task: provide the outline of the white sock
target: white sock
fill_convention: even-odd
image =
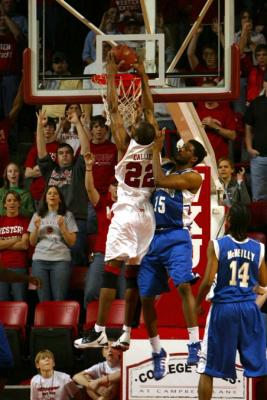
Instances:
[[[194,343],[199,341],[199,327],[197,326],[195,327],[191,327],[187,328],[189,336],[189,343]]]
[[[122,329],[124,329],[122,330],[129,334],[131,333],[131,330],[132,328],[128,326],[124,325],[123,325]]]
[[[149,338],[150,343],[152,347],[153,352],[160,353],[161,350],[161,346],[160,339],[159,335],[155,336],[157,337]]]
[[[96,332],[101,332],[105,331],[105,326],[101,326],[97,324],[95,324],[94,329]]]

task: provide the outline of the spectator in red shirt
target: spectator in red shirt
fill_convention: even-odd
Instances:
[[[226,102],[213,101],[208,101],[204,102],[199,102],[196,107],[196,110],[203,125],[213,148],[217,162],[221,157],[228,157],[229,153],[229,140],[235,140],[236,136],[237,123],[237,119],[234,113]],[[214,86],[214,82],[204,85],[207,86],[209,85]]]
[[[266,44],[262,44],[257,46],[255,52],[255,56],[257,64],[257,66],[253,67],[250,72],[248,77],[247,96],[247,100],[249,103],[253,100],[258,96],[259,96],[262,90],[263,86],[264,78],[264,74],[267,68],[267,46]]]
[[[6,211],[6,215],[0,217],[0,255],[2,267],[8,270],[14,271],[24,275],[27,271],[27,250],[29,246],[29,237],[27,230],[29,222],[28,218],[19,215],[19,210],[21,202],[19,194],[16,191],[8,190],[3,199],[3,205]],[[25,283],[16,283],[0,282],[0,301],[7,301],[11,300],[20,301],[25,301],[26,297],[26,288]]]
[[[93,167],[93,175],[96,189],[100,192],[100,194],[108,191],[110,180],[115,172],[115,166],[117,163],[117,149],[114,143],[108,140],[108,128],[106,124],[106,119],[101,115],[97,115],[93,117],[92,116],[90,124],[92,138],[90,142],[90,151],[94,154],[95,160]]]
[[[87,273],[84,292],[84,307],[86,308],[88,302],[98,299],[102,283],[102,275],[104,271],[104,261],[107,235],[109,226],[111,219],[111,208],[113,203],[117,201],[117,182],[114,176],[110,180],[108,191],[100,195],[94,184],[93,172],[93,165],[95,161],[95,156],[91,153],[86,153],[84,156],[86,168],[85,184],[89,199],[96,211],[98,226],[98,233],[94,237],[92,241],[92,259]],[[119,296],[124,299],[125,281],[121,275],[118,284]]]
[[[42,197],[46,185],[45,180],[40,171],[39,167],[37,163],[38,156],[37,147],[36,143],[34,143],[29,151],[24,165],[25,167],[25,177],[31,179],[30,190],[33,199],[36,209]],[[58,142],[55,140],[55,136],[56,124],[54,119],[48,118],[47,124],[44,128],[43,133],[46,145],[46,149],[52,160],[56,162],[56,155],[58,146]]]

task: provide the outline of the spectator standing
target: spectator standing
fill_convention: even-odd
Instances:
[[[117,399],[119,395],[120,381],[121,377],[120,366],[120,352],[112,347],[112,342],[110,341],[107,347],[103,348],[102,353],[105,360],[104,362],[100,362],[85,370],[81,372],[74,375],[73,380],[77,383],[85,387],[87,395],[93,400],[108,400]]]
[[[237,172],[236,177],[233,176],[234,172],[234,166],[232,162],[229,158],[221,158],[218,162],[218,173],[220,182],[223,184],[223,192],[222,205],[229,207],[234,203],[238,202],[242,204],[248,205],[250,202],[250,198],[245,182],[244,183],[245,170],[243,167]]]
[[[10,163],[6,166],[3,177],[4,179],[4,184],[0,191],[0,215],[4,215],[5,211],[3,205],[3,199],[7,191],[11,189],[19,194],[21,199],[20,208],[20,215],[28,217],[31,217],[35,210],[33,200],[31,194],[28,190],[24,188],[23,183],[24,179],[24,175],[21,169],[16,163]]]
[[[29,245],[29,236],[27,230],[29,222],[28,218],[23,217],[19,213],[21,201],[19,194],[13,190],[8,190],[3,199],[3,206],[5,210],[5,215],[0,217],[0,255],[2,267],[10,271],[13,271],[25,275],[28,265],[27,252]],[[26,301],[26,288],[25,283],[16,283],[0,282],[0,301],[8,301],[12,299],[16,301]]]
[[[6,117],[0,112],[0,152],[1,156],[0,161],[0,176],[2,177],[4,170],[9,162],[10,161],[9,156],[9,148],[8,144],[9,140],[9,134],[12,127],[15,123],[19,112],[23,104],[22,89],[23,85],[21,80],[16,97],[14,99],[11,110],[8,113]],[[1,109],[1,104],[0,107]]]
[[[234,140],[236,137],[237,119],[234,113],[231,109],[227,102],[211,101],[197,103],[196,110],[213,148],[215,154],[216,160],[218,160],[223,157],[228,157],[230,149],[229,148],[229,142]],[[204,86],[214,86],[214,82],[210,82],[209,84],[204,84]]]
[[[199,37],[203,30],[203,26],[200,26],[192,37],[192,38],[188,46],[187,53],[189,64],[193,72],[198,73],[204,74],[204,73],[217,75],[213,77],[202,77],[194,79],[196,86],[202,86],[207,80],[209,81],[213,80],[217,84],[221,79],[222,67],[218,63],[218,58],[217,51],[218,53],[217,45],[213,42],[206,43],[202,46],[201,53],[201,61],[197,55],[197,49]],[[221,40],[221,44],[225,45],[224,44],[224,37],[220,27],[215,30],[216,23],[214,23],[213,28],[216,32],[218,36],[219,33]]]
[[[103,32],[106,34],[115,34],[119,33],[117,27],[119,16],[118,9],[115,7],[111,7],[103,14],[99,28]],[[96,58],[96,33],[91,30],[87,35],[85,39],[84,46],[82,54],[82,59],[84,63],[89,64],[95,62]]]
[[[115,167],[117,163],[118,154],[117,149],[115,144],[111,142],[108,138],[109,132],[108,126],[106,124],[106,118],[100,115],[91,118],[90,126],[92,138],[90,142],[90,150],[93,155],[95,160],[93,166],[93,175],[96,189],[101,193],[106,193],[109,188],[110,180],[114,175],[115,171]]]
[[[55,363],[54,354],[49,350],[43,350],[38,352],[35,358],[35,365],[39,373],[31,379],[31,391],[30,400],[37,400],[50,399],[57,400],[82,400],[82,395],[79,389],[72,380],[70,376],[64,372],[60,372],[55,370]]]
[[[259,96],[262,90],[264,79],[264,74],[267,69],[267,45],[265,44],[261,44],[263,45],[258,45],[255,50],[255,56],[257,64],[257,66],[255,66],[250,70],[248,78],[247,91],[247,102],[249,103],[253,100],[258,96]]]
[[[265,184],[267,175],[267,135],[263,133],[266,131],[267,121],[267,72],[265,71],[263,87],[264,91],[262,95],[253,100],[248,108],[244,117],[245,123],[245,141],[247,150],[250,156],[250,167],[251,179],[252,199],[254,201],[263,200],[267,200],[267,185]]]
[[[27,24],[25,17],[15,13],[15,0],[1,0],[0,5],[0,40],[1,44],[0,49],[0,73],[1,77],[0,84],[0,109],[3,109],[4,116],[7,116],[12,108],[12,104],[17,92],[21,78],[22,60],[22,52],[26,44]]]
[[[240,15],[240,30],[235,33],[234,41],[239,45],[240,49],[240,65],[241,69],[240,74],[240,95],[239,99],[234,102],[234,110],[239,113],[244,114],[246,110],[246,102],[247,82],[249,73],[253,66],[256,65],[255,50],[258,45],[265,44],[266,41],[262,33],[255,32],[253,29],[253,24],[251,14],[248,10],[243,10]]]
[[[43,281],[43,287],[38,290],[39,301],[58,300],[65,300],[67,297],[70,277],[72,268],[70,247],[74,245],[76,238],[76,233],[78,229],[74,218],[71,212],[67,210],[63,196],[57,186],[51,186],[46,189],[38,212],[34,214],[30,222],[28,229],[30,233],[30,244],[35,247],[32,259],[32,273]]]
[[[78,228],[77,240],[72,250],[72,261],[74,265],[88,265],[88,228],[87,224],[88,210],[88,198],[84,183],[85,169],[84,160],[82,155],[89,151],[89,144],[88,137],[78,117],[75,113],[68,117],[70,123],[73,123],[76,127],[81,145],[81,155],[74,159],[73,149],[70,145],[63,143],[59,144],[57,151],[57,162],[53,161],[47,151],[43,133],[43,129],[47,122],[47,118],[41,111],[38,116],[37,129],[37,139],[38,165],[47,185],[50,186],[55,185],[62,191],[66,204],[68,210],[72,212],[75,218]]]
[[[45,182],[44,178],[41,174],[41,172],[37,162],[38,157],[37,144],[34,142],[30,149],[28,154],[24,165],[25,169],[25,178],[31,179],[30,190],[33,199],[35,204],[36,209],[37,209],[45,189]],[[47,152],[50,156],[53,161],[56,162],[56,155],[58,146],[58,142],[56,140],[56,124],[54,119],[48,117],[47,123],[44,127],[43,132]]]

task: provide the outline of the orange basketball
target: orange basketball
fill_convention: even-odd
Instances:
[[[113,47],[112,51],[114,55],[115,59],[115,61],[118,65],[121,61],[125,61],[121,64],[120,68],[120,71],[127,71],[131,68],[133,64],[137,62],[137,55],[134,49],[126,45],[119,45],[115,47]]]

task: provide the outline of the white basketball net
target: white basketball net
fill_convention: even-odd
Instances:
[[[139,110],[139,99],[142,93],[141,88],[141,82],[140,78],[134,77],[131,80],[127,79],[125,86],[124,84],[123,76],[120,76],[117,83],[118,104],[118,108],[119,112],[123,119],[124,125],[127,128],[132,125],[136,123],[137,118]],[[107,126],[111,124],[110,115],[108,108],[107,97],[107,85],[94,81],[94,83],[100,91],[102,98],[106,115],[107,123],[106,121]]]

